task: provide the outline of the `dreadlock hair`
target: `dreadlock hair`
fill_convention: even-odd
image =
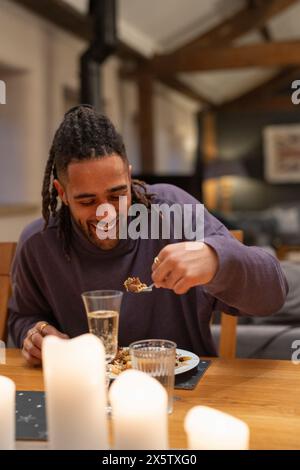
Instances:
[[[72,232],[70,208],[62,202],[58,210],[58,193],[53,183],[54,180],[67,171],[68,166],[71,162],[75,162],[93,159],[98,159],[105,156],[114,155],[120,156],[125,163],[128,164],[126,152],[122,137],[116,130],[114,126],[107,117],[99,113],[91,105],[80,105],[70,109],[66,114],[62,122],[56,132],[51,146],[48,159],[45,170],[42,189],[42,212],[45,223],[44,230],[48,227],[50,216],[57,217],[59,230],[59,235],[62,241],[65,255],[70,259],[70,247]],[[146,186],[144,182],[137,180],[132,180],[131,189],[133,203],[143,203],[149,210],[153,195],[147,192]]]

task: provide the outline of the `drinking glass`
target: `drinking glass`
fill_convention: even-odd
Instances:
[[[119,316],[123,292],[114,290],[96,290],[82,293],[82,297],[85,307],[87,315],[89,328],[89,332],[100,338],[103,343],[105,349],[106,369],[106,375],[107,385],[109,385],[109,365],[116,355],[118,348],[118,336]]]
[[[168,396],[168,413],[172,413],[173,409],[173,398],[175,375],[174,377],[176,358],[176,343],[168,340],[150,339],[135,342],[130,344],[129,348],[131,359],[132,368],[137,369],[146,373],[157,379],[166,389]]]

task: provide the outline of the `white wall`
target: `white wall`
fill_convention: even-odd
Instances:
[[[191,174],[194,170],[195,163],[194,161],[197,143],[197,132],[195,114],[198,109],[198,104],[186,98],[156,82],[154,89],[154,137],[155,159],[155,171],[159,174]],[[129,160],[137,174],[141,172],[140,153],[138,135],[138,96],[136,83],[132,81],[124,80],[121,85],[121,92],[122,132],[126,146]]]
[[[161,85],[157,83],[154,104],[154,109],[155,121],[154,125],[155,145],[155,165],[156,171],[160,174],[184,174],[188,175],[193,173],[195,164],[194,160],[197,143],[197,132],[195,115],[198,105]]]
[[[140,152],[138,136],[138,97],[136,84],[132,81],[124,80],[121,86],[122,132],[126,147],[128,159],[133,168],[133,172],[137,174],[141,172]]]
[[[26,120],[22,111],[26,106],[26,95],[24,92],[28,83],[28,74],[20,71],[9,72],[6,70],[4,74],[0,69],[0,73],[1,79],[5,81],[8,97],[6,105],[1,105],[0,111],[0,157],[1,161],[0,184],[0,199],[1,203],[20,203],[24,198],[27,193],[27,185],[25,175],[27,170],[26,165],[26,159],[22,157],[28,153],[28,144],[24,134],[26,124]]]
[[[68,35],[20,7],[5,0],[1,0],[0,31],[0,69],[10,70],[20,69],[23,73],[4,74],[7,82],[7,104],[0,106],[0,203],[24,203],[41,207],[41,187],[44,169],[54,131],[65,113],[63,93],[65,85],[74,90],[79,88],[78,56],[85,47],[84,43]],[[0,241],[17,239],[23,226],[41,214],[37,209],[30,214],[0,217]]]

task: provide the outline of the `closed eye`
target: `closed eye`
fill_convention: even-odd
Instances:
[[[115,194],[110,196],[109,199],[113,201],[118,201],[121,196],[125,196],[127,195],[127,191],[124,193],[123,193],[116,195]]]
[[[81,201],[83,202],[78,203],[82,206],[91,206],[95,204],[95,201],[91,201],[85,202]]]

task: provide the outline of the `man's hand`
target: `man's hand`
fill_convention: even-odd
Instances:
[[[45,322],[42,321],[35,324],[33,328],[28,331],[23,343],[22,353],[24,357],[29,365],[34,366],[40,365],[42,361],[41,357],[41,353],[43,338],[48,335],[53,335],[65,339],[69,338],[67,335],[60,332],[54,327]]]
[[[152,266],[152,278],[156,287],[160,287],[172,289],[177,294],[184,294],[192,287],[209,283],[215,275],[218,269],[218,257],[214,249],[202,242],[183,242],[168,245],[161,250]]]

